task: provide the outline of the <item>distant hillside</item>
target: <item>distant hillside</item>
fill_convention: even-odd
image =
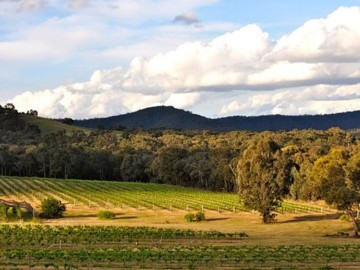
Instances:
[[[153,107],[140,110],[139,111],[122,115],[103,118],[97,118],[86,120],[75,120],[74,125],[83,127],[94,128],[101,126],[108,129],[113,127],[118,128],[124,127],[129,129],[140,128],[140,127],[145,129],[162,128],[189,130],[199,130],[206,129],[213,130],[212,122],[214,121],[199,115],[193,114],[190,112],[167,106],[160,106],[158,107]]]
[[[55,133],[59,131],[64,130],[67,132],[78,131],[84,131],[85,133],[89,132],[89,130],[85,128],[74,126],[67,125],[59,121],[51,119],[30,115],[20,115],[20,117],[28,123],[37,126],[41,132],[41,135],[46,135],[51,133]]]
[[[136,128],[153,129],[162,128],[186,130],[206,130],[220,132],[225,132],[235,130],[247,130],[252,131],[306,129],[312,129],[325,130],[335,126],[345,130],[360,128],[360,111],[322,115],[312,115],[290,116],[278,115],[256,116],[249,117],[241,116],[235,116],[215,119],[211,119],[172,107],[164,106],[159,106],[143,109],[132,113],[104,118],[99,118],[84,120],[75,120],[73,125],[90,128],[96,128],[100,126],[107,128],[125,128],[132,129]]]

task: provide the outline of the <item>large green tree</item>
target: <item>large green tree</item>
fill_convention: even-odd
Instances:
[[[335,206],[339,209],[347,213],[353,222],[355,232],[359,231],[360,227],[353,213],[353,208],[360,203],[359,191],[360,183],[359,175],[360,167],[360,156],[357,154],[349,159],[349,155],[345,150],[338,148],[333,148],[329,154],[322,157],[315,162],[311,175],[312,179],[316,184],[318,193],[320,198],[324,199],[327,203]]]
[[[259,140],[253,141],[244,152],[239,161],[237,167],[237,181],[239,190],[240,198],[246,207],[261,212],[263,223],[269,223],[273,221],[275,216],[274,211],[277,206],[279,206],[284,195],[287,194],[290,182],[290,171],[291,169],[290,162],[282,152],[279,145],[270,138],[264,137]]]

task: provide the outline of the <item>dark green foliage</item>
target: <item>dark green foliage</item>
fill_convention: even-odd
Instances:
[[[52,197],[49,197],[42,200],[41,205],[41,210],[40,217],[45,218],[59,218],[63,216],[63,212],[67,211],[66,210],[66,208],[64,204],[62,204],[60,200],[56,200],[56,199]]]
[[[276,207],[278,207],[284,195],[286,195],[291,182],[289,160],[285,157],[277,143],[270,138],[265,137],[255,141],[247,148],[239,161],[237,168],[239,193],[241,199],[246,207],[257,211],[262,214],[262,219],[264,223],[269,223],[273,221],[275,217],[274,211]]]
[[[64,118],[62,121],[62,123],[72,126],[70,125],[73,125],[74,120],[71,118]]]
[[[0,143],[15,144],[31,144],[39,142],[40,136],[40,129],[36,126],[28,123],[20,116],[22,115],[12,113],[12,114],[0,114]]]
[[[200,212],[200,211],[196,213],[195,216],[195,221],[201,221],[205,220],[205,213],[204,212]]]
[[[132,182],[139,182],[137,181],[145,182],[149,182],[149,176],[147,172],[149,168],[152,161],[152,152],[144,150],[142,151],[139,150],[134,153],[125,154],[122,160],[120,168],[121,174],[121,179],[125,181]]]
[[[329,154],[318,159],[315,163],[310,177],[313,179],[315,189],[317,192],[319,197],[325,200],[329,205],[335,205],[337,209],[345,211],[349,216],[353,222],[355,231],[359,231],[360,226],[353,213],[353,207],[358,205],[360,202],[359,187],[358,182],[360,181],[357,177],[357,171],[360,169],[351,162],[348,162],[349,156],[347,152],[339,148],[333,148]],[[352,157],[352,161],[357,160],[357,155]]]
[[[99,211],[97,215],[99,219],[105,220],[114,219],[116,215],[116,214],[110,211],[109,211],[103,210],[105,211]]]

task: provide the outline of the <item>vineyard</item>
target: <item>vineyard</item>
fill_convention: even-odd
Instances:
[[[360,262],[360,245],[354,244],[332,245],[283,245],[277,246],[245,245],[241,243],[247,236],[244,232],[227,234],[215,231],[210,232],[174,229],[164,229],[144,227],[133,227],[75,226],[71,227],[61,226],[54,227],[46,226],[16,226],[2,225],[0,229],[1,236],[0,243],[0,266],[4,269],[37,269],[41,268],[60,269],[127,269],[131,268],[152,269],[207,269],[211,268],[228,269],[334,269],[334,267],[354,269]]]
[[[111,182],[11,177],[0,177],[0,198],[8,200],[25,201],[38,208],[42,199],[52,196],[67,204],[69,211],[93,213],[102,209],[116,209],[120,217],[108,226],[94,224],[90,226],[77,225],[73,226],[55,224],[49,225],[36,225],[29,221],[0,225],[0,269],[164,269],[355,269],[360,263],[360,246],[356,239],[342,239],[328,238],[323,241],[321,237],[325,238],[322,232],[335,233],[336,227],[345,232],[349,225],[338,224],[332,229],[334,221],[328,218],[335,212],[315,205],[286,201],[278,211],[286,214],[296,212],[303,217],[314,216],[319,218],[314,224],[307,220],[303,226],[301,222],[280,223],[274,227],[265,227],[251,223],[249,216],[256,220],[255,216],[242,206],[237,194],[220,193],[168,185],[120,182]],[[203,211],[211,210],[208,215],[216,215],[214,221],[209,220],[200,224],[187,224],[183,219],[183,211]],[[137,217],[144,215],[155,216],[160,213],[160,223],[142,223],[132,224],[131,216]],[[292,239],[301,236],[309,228],[316,229],[310,236],[305,233],[306,240],[313,236],[318,237],[319,241],[294,243]],[[239,217],[233,227],[231,217],[243,216],[244,220]],[[128,225],[121,225],[122,218],[127,219]],[[221,224],[227,224],[231,229],[224,230]],[[87,219],[77,224],[89,224]],[[176,219],[171,219],[168,215],[175,215]],[[275,236],[278,242],[272,244]],[[174,223],[168,225],[167,219]],[[80,219],[87,217],[83,214]],[[265,242],[258,242],[263,238]]]
[[[195,210],[200,211],[209,210],[221,212],[226,211],[232,212],[247,211],[239,201],[238,195],[234,194],[207,191],[176,186],[158,184],[146,183],[112,182],[106,181],[72,180],[33,178],[5,177],[0,177],[0,198],[13,199],[27,201],[34,205],[39,205],[40,201],[46,197],[51,196],[59,199],[64,203],[86,207],[95,208],[115,208],[145,210],[169,210],[173,211],[180,210],[190,211]],[[303,204],[285,201],[279,209],[279,212],[320,213],[328,213],[330,209],[308,204]]]

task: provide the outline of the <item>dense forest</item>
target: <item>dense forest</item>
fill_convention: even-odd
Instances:
[[[129,129],[140,128],[147,130],[157,128],[163,128],[183,130],[207,130],[217,132],[226,132],[239,130],[260,131],[272,131],[302,129],[310,129],[325,130],[335,126],[345,130],[350,129],[360,128],[360,111],[321,115],[306,115],[294,116],[276,115],[254,116],[247,117],[245,116],[236,116],[213,119],[208,118],[168,106],[159,106],[143,109],[132,113],[104,118],[99,118],[84,120],[75,120],[74,125],[91,128],[103,127],[107,129],[116,129],[120,130],[125,128]]]

